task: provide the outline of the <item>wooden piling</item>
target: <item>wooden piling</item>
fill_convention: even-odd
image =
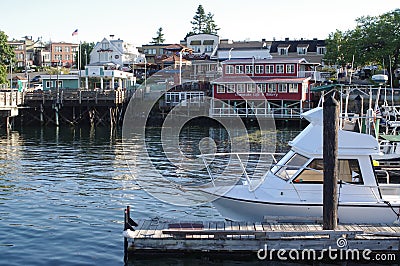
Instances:
[[[324,168],[323,175],[324,173],[323,196],[323,230],[335,230],[337,223],[338,198],[337,194],[338,174],[338,130],[339,104],[334,98],[332,93],[330,93],[325,96],[323,111],[323,152]]]

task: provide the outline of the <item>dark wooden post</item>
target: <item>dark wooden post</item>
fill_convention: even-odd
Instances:
[[[124,213],[124,231],[128,229],[129,227],[130,210],[130,206],[127,206]],[[124,238],[124,260],[125,266],[127,263],[129,258],[128,257],[128,240],[125,236]]]
[[[323,110],[323,154],[324,168],[323,175],[324,173],[323,196],[323,230],[333,230],[337,228],[338,206],[337,186],[338,174],[338,132],[339,104],[333,97],[333,93],[328,93],[325,98]]]

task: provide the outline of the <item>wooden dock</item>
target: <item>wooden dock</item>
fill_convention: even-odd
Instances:
[[[256,260],[260,250],[276,251],[280,249],[301,251],[306,250],[314,250],[319,253],[324,249],[345,250],[342,252],[359,250],[360,254],[366,249],[371,250],[372,254],[383,253],[392,260],[400,261],[400,225],[390,224],[371,225],[367,224],[339,224],[336,230],[323,230],[321,222],[286,222],[278,219],[261,222],[205,221],[171,221],[155,219],[137,221],[136,226],[125,225],[124,235],[127,246],[127,256],[131,259],[152,256],[169,256],[174,254],[185,255],[201,254],[207,256],[228,254],[230,256],[248,257]]]
[[[53,124],[57,126],[61,124],[75,125],[80,124],[91,124],[92,126],[103,125],[110,125],[114,127],[121,122],[125,108],[134,92],[125,90],[107,90],[103,91],[95,90],[78,90],[60,89],[49,91],[39,91],[25,92],[24,99],[24,105],[27,109],[21,113],[21,120],[25,120],[22,124],[27,124],[36,122],[44,125]]]

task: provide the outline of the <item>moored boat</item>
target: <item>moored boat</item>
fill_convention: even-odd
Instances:
[[[302,114],[310,123],[302,132],[289,143],[291,147],[289,152],[266,172],[261,182],[255,185],[250,181],[246,181],[229,188],[216,186],[203,190],[207,193],[217,197],[212,203],[226,219],[241,221],[261,221],[270,217],[318,217],[322,218],[323,202],[323,131],[322,108],[317,108]],[[373,164],[372,156],[379,153],[379,145],[376,139],[371,135],[348,131],[340,129],[338,133],[338,160],[339,164],[338,175],[338,217],[340,223],[391,223],[400,219],[400,184],[394,184],[390,182],[390,176],[386,177],[383,182],[378,180]]]

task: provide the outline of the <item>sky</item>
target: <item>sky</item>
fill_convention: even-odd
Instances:
[[[214,20],[220,29],[218,33],[221,39],[229,39],[235,41],[251,40],[255,41],[263,39],[270,40],[282,40],[287,37],[291,39],[310,38],[326,39],[330,33],[337,30],[345,31],[356,27],[355,19],[364,16],[377,16],[400,7],[398,0],[337,0],[333,1],[313,0],[167,0],[149,0],[145,1],[129,0],[112,1],[108,0],[0,0],[2,12],[0,23],[0,31],[4,31],[10,39],[20,39],[24,36],[32,36],[35,41],[41,37],[43,41],[88,42],[98,42],[111,35],[138,46],[149,43],[156,34],[158,28],[162,27],[166,44],[179,43],[192,28],[191,22],[199,4],[203,5],[205,12],[214,14]],[[78,28],[78,35],[72,38],[72,32]]]

